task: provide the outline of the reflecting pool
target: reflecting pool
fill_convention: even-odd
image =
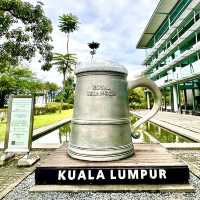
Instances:
[[[134,144],[135,143],[167,143],[190,143],[194,142],[194,141],[183,136],[181,136],[177,134],[159,126],[150,122],[147,122],[140,126],[141,127],[137,130],[140,134],[140,138],[138,139],[133,139]],[[68,141],[71,130],[71,124],[69,123],[62,127],[42,137],[35,141],[33,142],[36,144],[60,144]],[[131,121],[131,124],[133,124],[139,119],[135,116],[131,115],[130,117]]]
[[[141,127],[137,130],[141,133],[141,137],[144,137],[144,142],[147,143],[151,142],[151,138],[147,139],[148,135],[152,136],[154,138],[161,143],[185,143],[183,142],[190,143],[195,142],[195,141],[168,130],[150,122],[147,122],[140,126]],[[131,124],[134,124],[138,119],[136,116],[132,115],[130,116],[131,120]]]

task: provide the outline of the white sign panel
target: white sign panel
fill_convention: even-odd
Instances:
[[[30,141],[32,133],[32,119],[33,111],[32,113],[33,107],[33,98],[31,97],[21,97],[15,96],[17,97],[11,97],[9,118],[7,138],[6,152],[28,152],[30,148]]]

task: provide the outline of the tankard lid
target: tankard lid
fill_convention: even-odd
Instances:
[[[112,62],[108,61],[100,61],[102,62],[86,63],[82,63],[78,65],[75,71],[75,74],[77,74],[85,72],[105,72],[103,71],[110,72],[117,72],[125,74],[128,74],[128,72],[126,68],[122,65]]]

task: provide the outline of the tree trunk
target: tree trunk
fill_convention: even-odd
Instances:
[[[45,96],[44,94],[45,98],[45,104],[46,106],[48,102],[48,98],[47,91],[44,92]]]
[[[64,97],[65,84],[66,74],[66,70],[63,70],[63,86],[61,98],[61,102],[60,111],[59,112],[61,113],[63,105]]]
[[[91,64],[93,60],[93,55],[91,55]]]
[[[5,98],[6,96],[4,92],[0,92],[0,108],[3,108],[5,103]]]
[[[69,52],[69,33],[67,33],[67,55]]]
[[[63,90],[64,92],[66,78],[66,70],[64,70],[63,73]]]

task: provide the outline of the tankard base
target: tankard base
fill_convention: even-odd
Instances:
[[[67,150],[69,156],[76,159],[90,161],[111,161],[123,159],[131,156],[134,154],[134,150],[133,145],[131,142],[130,144],[116,147],[108,148],[86,148],[70,144],[68,145]]]

